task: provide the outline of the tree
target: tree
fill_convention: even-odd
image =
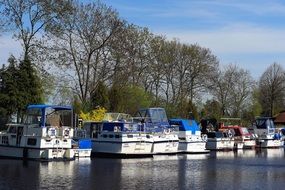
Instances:
[[[209,119],[211,118],[215,118],[217,120],[221,118],[222,116],[221,110],[221,106],[219,102],[215,100],[207,100],[204,105],[201,112],[201,118]]]
[[[259,82],[260,100],[264,115],[272,117],[275,113],[276,114],[283,109],[284,109],[285,105],[284,99],[285,95],[285,72],[281,65],[277,64],[278,63],[273,63],[272,65],[267,68],[267,69],[262,75]]]
[[[49,43],[47,49],[51,51],[51,56],[49,60],[53,61],[57,66],[59,68],[63,70],[62,74],[69,78],[72,83],[73,90],[83,104],[89,104],[90,96],[96,89],[99,81],[105,82],[112,74],[112,65],[109,59],[110,54],[107,45],[119,30],[123,24],[118,17],[117,12],[98,1],[94,3],[84,4],[74,3],[72,12],[68,15],[59,18],[59,22],[50,26],[48,37]]]
[[[218,101],[221,106],[221,112],[222,116],[241,117],[242,111],[248,108],[249,102],[250,100],[254,82],[249,72],[243,69],[239,68],[235,65],[228,65],[214,77],[211,80],[213,83],[210,89],[210,91],[214,97],[216,101]]]
[[[134,114],[141,108],[144,107],[148,107],[151,105],[152,101],[152,97],[150,93],[145,92],[143,88],[136,86],[129,85],[129,86],[120,87],[118,86],[112,86],[109,96],[110,102],[110,111],[115,112],[121,112],[125,113]]]
[[[99,82],[97,87],[95,91],[91,94],[91,99],[90,97],[91,105],[92,109],[94,109],[98,107],[103,107],[107,109],[108,107],[109,109],[109,102],[108,93],[108,89],[103,82]]]
[[[38,46],[39,42],[36,37],[42,34],[41,33],[44,29],[48,28],[50,24],[56,20],[61,14],[66,14],[66,11],[70,9],[69,1],[43,0],[2,0],[0,3],[3,9],[0,9],[3,21],[5,21],[5,28],[10,31],[13,31],[15,39],[20,40],[23,47],[23,60],[33,60],[34,53],[36,52],[36,47]]]
[[[39,78],[35,69],[29,60],[25,60],[20,62],[18,71],[17,80],[17,84],[18,92],[20,97],[18,101],[18,105],[17,110],[18,114],[18,118],[19,120],[21,116],[26,108],[27,104],[33,104],[42,103],[43,101],[43,91],[40,78]]]
[[[4,65],[0,72],[1,77],[1,81],[0,102],[0,106],[1,124],[5,124],[6,123],[11,119],[11,115],[17,111],[18,106],[18,102],[20,98],[17,79],[18,79],[18,67],[17,62],[14,56],[11,56],[8,60],[8,67],[5,68]]]

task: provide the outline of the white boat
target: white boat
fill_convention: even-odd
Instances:
[[[206,150],[206,145],[207,137],[205,133],[202,137],[201,135],[201,131],[195,120],[179,119],[170,119],[170,125],[179,128],[179,135],[178,133],[179,141],[179,146],[178,148],[179,152],[190,153],[209,153],[209,150]]]
[[[90,157],[91,155],[92,148],[91,141],[92,140],[88,139],[82,138],[84,139],[78,139],[74,140],[74,138],[72,142],[72,147],[74,151],[74,157],[77,158],[81,158]]]
[[[103,122],[84,122],[83,127],[86,132],[87,137],[90,137],[92,141],[92,154],[109,156],[129,156],[127,157],[136,156],[147,156],[152,154],[152,144],[151,135],[147,134],[143,131],[142,126],[140,123],[133,122],[131,115],[120,113],[106,113],[105,117]]]
[[[253,128],[254,132],[257,136],[256,143],[257,147],[264,148],[273,148],[282,147],[284,144],[284,142],[280,135],[275,128],[272,118],[265,117],[261,117],[256,119],[253,125]]]
[[[235,144],[235,146],[234,144],[235,149],[248,149],[255,148],[256,144],[256,141],[252,134],[250,134],[247,128],[239,126],[240,125],[230,125],[224,126],[222,123],[221,129],[224,130],[230,130],[232,134]]]
[[[211,132],[207,133],[207,138],[206,149],[211,150],[233,150],[234,148],[234,140],[232,137],[231,133],[217,131],[215,132]]]
[[[68,106],[37,105],[31,105],[27,107],[27,112],[25,116],[23,124],[7,124],[8,130],[0,133],[0,156],[7,157],[34,159],[46,160],[61,159],[74,159],[74,152],[71,146],[71,141],[73,133],[72,124],[72,108]]]
[[[151,142],[152,142],[152,154],[173,154],[178,153],[178,149],[179,141],[177,131],[175,131],[173,127],[171,127],[168,121],[164,108],[148,108],[146,109],[140,109],[137,115],[136,119],[138,119],[142,124],[145,132],[149,134]]]

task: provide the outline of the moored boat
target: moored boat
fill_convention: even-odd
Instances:
[[[239,126],[240,125],[223,125],[222,123],[221,129],[224,130],[230,130],[232,134],[234,141],[234,147],[237,149],[251,148],[255,148],[256,144],[256,141],[254,137],[249,132],[247,128]]]
[[[254,132],[257,136],[256,142],[256,146],[262,148],[275,148],[282,147],[284,144],[284,142],[280,134],[275,127],[273,121],[273,119],[268,117],[259,117],[258,119],[257,117],[253,124],[253,128]]]
[[[231,133],[230,132],[226,132],[216,131],[215,132],[211,132],[207,133],[207,138],[206,149],[211,150],[233,150],[234,148],[234,141]]]
[[[144,130],[150,137],[149,139],[152,143],[152,154],[174,154],[178,153],[178,149],[179,141],[177,131],[175,131],[173,127],[171,127],[168,121],[166,113],[164,108],[148,108],[146,109],[140,109],[137,115],[136,119],[140,121],[140,123],[142,123]]]
[[[179,135],[178,133],[179,141],[179,146],[178,148],[179,152],[190,153],[209,153],[209,150],[206,150],[206,146],[207,136],[205,133],[202,137],[201,135],[201,131],[195,120],[179,119],[170,119],[170,125],[174,126],[179,128]]]
[[[71,146],[71,139],[73,134],[72,123],[72,108],[69,106],[38,105],[37,105],[28,105],[23,124],[7,124],[7,131],[0,133],[0,156],[8,157],[21,158],[45,160],[64,159],[74,159],[74,152]]]
[[[201,122],[202,134],[206,134],[207,136],[206,149],[211,150],[233,150],[234,148],[234,141],[233,136],[230,130],[224,130],[220,131],[218,127],[218,124],[216,119],[202,119]]]
[[[92,154],[96,155],[115,156],[122,156],[133,157],[148,156],[152,154],[152,142],[150,139],[151,137],[143,131],[142,124],[134,122],[131,116],[127,114],[121,113],[106,113],[103,122],[84,122],[83,127],[86,132],[87,137],[91,138],[92,144]]]

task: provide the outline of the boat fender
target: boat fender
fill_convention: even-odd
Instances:
[[[69,129],[65,129],[64,132],[64,136],[69,136]]]
[[[205,142],[207,142],[207,135],[205,134],[202,135],[202,140]]]

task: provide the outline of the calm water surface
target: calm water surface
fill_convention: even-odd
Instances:
[[[106,158],[78,159],[74,161],[66,162],[46,162],[28,161],[5,159],[0,159],[0,189],[50,189],[97,189],[101,190],[120,189],[205,189],[284,189],[285,185],[285,161],[284,148],[280,149],[248,150],[233,152],[211,152],[210,154],[192,155],[154,156],[154,158],[132,159],[114,159]]]

